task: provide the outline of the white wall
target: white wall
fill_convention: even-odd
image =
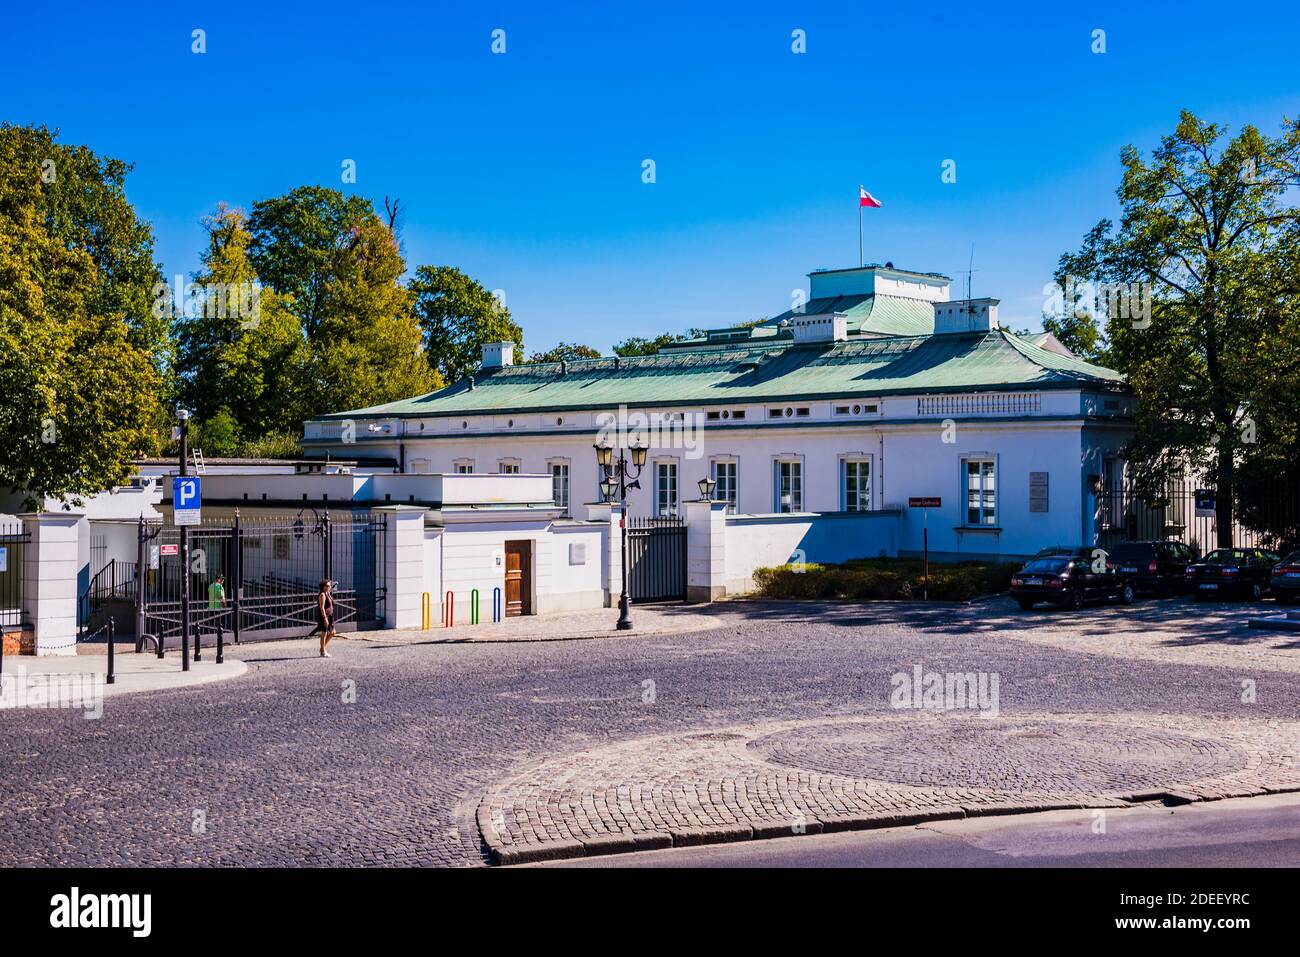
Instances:
[[[793,561],[813,563],[839,563],[850,559],[894,556],[897,552],[897,515],[893,513],[849,515],[729,515],[726,522],[725,552],[727,593],[745,592],[752,588],[752,574],[755,568],[776,566]]]

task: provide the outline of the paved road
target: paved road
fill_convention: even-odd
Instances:
[[[1119,659],[1011,639],[1013,635],[1074,628],[1050,611],[990,626],[1011,609],[882,605],[823,607],[812,605],[715,606],[717,630],[643,639],[490,645],[399,645],[338,641],[331,660],[315,658],[309,642],[273,643],[240,651],[252,667],[248,676],[205,687],[112,698],[98,722],[67,711],[0,711],[5,743],[0,762],[0,864],[481,865],[485,860],[474,811],[487,788],[541,759],[638,738],[754,722],[799,720],[835,714],[889,714],[890,675],[917,663],[941,671],[999,672],[1002,711],[1064,714],[1117,712],[1285,720],[1300,714],[1300,674]],[[1098,629],[1133,612],[1104,608],[1076,621],[1096,638]],[[1246,676],[1256,683],[1254,703],[1243,704],[1240,683]],[[654,682],[653,702],[644,700],[647,680]],[[1164,617],[1170,607],[1139,606]],[[1224,632],[1224,642],[1237,640],[1240,629]]]
[[[935,822],[917,827],[786,838],[615,855],[524,866],[635,867],[789,867],[812,868],[857,867],[1300,867],[1300,795],[1278,795],[1180,806],[1176,808],[1149,806],[1105,812],[1105,833],[1096,833],[1097,820],[1091,811],[1059,811],[1011,817]]]

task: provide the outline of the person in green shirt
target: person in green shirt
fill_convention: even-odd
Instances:
[[[225,598],[224,575],[218,575],[208,588],[209,610],[221,610],[224,606]]]

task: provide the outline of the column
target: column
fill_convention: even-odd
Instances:
[[[23,611],[25,620],[34,628],[36,655],[75,655],[77,631],[77,584],[79,544],[85,521],[82,514],[62,512],[24,513],[19,516],[30,539],[24,549],[23,572]]]
[[[698,500],[685,502],[687,529],[687,602],[710,602],[726,595],[726,502]]]
[[[586,507],[588,520],[602,523],[605,527],[602,533],[603,566],[602,583],[605,593],[605,607],[617,607],[621,593],[622,559],[621,544],[622,524],[624,516],[622,506],[618,503],[588,503]]]
[[[427,509],[418,506],[398,505],[380,507],[373,510],[385,516],[386,529],[382,556],[377,556],[377,561],[381,561],[385,570],[385,628],[419,628],[421,624],[421,599],[426,586],[424,520]]]

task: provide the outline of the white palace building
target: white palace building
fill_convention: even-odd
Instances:
[[[602,501],[594,444],[648,444],[647,463],[628,499],[631,517],[685,516],[685,503],[700,498],[699,479],[711,478],[727,530],[728,586],[743,587],[754,567],[786,562],[797,550],[806,561],[920,553],[926,525],[931,554],[942,559],[1023,557],[1050,543],[1094,543],[1099,526],[1098,487],[1122,468],[1118,453],[1133,433],[1133,399],[1120,374],[1071,355],[1050,337],[1021,337],[999,327],[996,299],[951,300],[948,276],[897,269],[890,264],[813,272],[805,306],[750,327],[724,328],[663,348],[654,356],[515,365],[509,342],[486,346],[479,370],[440,391],[398,402],[325,416],[306,423],[303,445],[306,456],[385,461],[401,473],[540,474],[550,476],[553,503],[565,516],[583,521],[587,504]],[[916,498],[937,499],[937,508],[909,508]]]

